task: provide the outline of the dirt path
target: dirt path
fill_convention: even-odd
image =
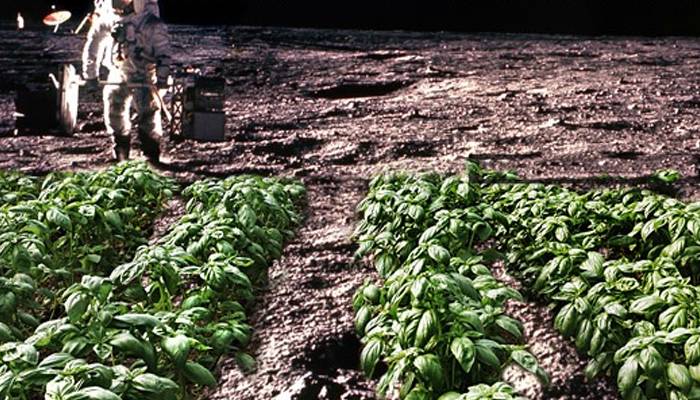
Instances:
[[[432,34],[177,26],[172,28],[178,63],[225,75],[228,83],[228,141],[219,143],[169,143],[167,152],[173,162],[163,171],[185,182],[204,176],[222,176],[245,172],[294,177],[303,181],[309,192],[305,221],[279,261],[272,266],[267,287],[261,288],[251,320],[256,332],[249,350],[258,358],[258,372],[244,376],[229,360],[221,365],[222,382],[212,399],[372,399],[372,386],[356,370],[359,345],[352,328],[351,296],[364,279],[374,277],[372,270],[352,260],[353,246],[349,238],[355,223],[354,207],[365,193],[369,176],[388,169],[459,171],[468,156],[479,160],[486,167],[517,170],[525,179],[566,183],[576,186],[637,184],[640,177],[660,168],[674,168],[683,173],[680,196],[698,199],[697,155],[700,150],[700,43],[693,39],[585,38],[528,36]],[[0,67],[4,79],[0,86],[0,138],[0,168],[42,173],[54,170],[97,168],[109,164],[109,141],[102,124],[98,97],[85,97],[80,114],[82,132],[68,139],[49,136],[13,136],[14,91],[21,84],[43,85],[58,63],[78,59],[82,38],[33,32],[19,35],[7,26],[0,28]],[[561,377],[550,390],[524,390],[536,399],[600,398],[612,392],[609,383],[582,386],[581,358],[552,331],[546,306],[514,307],[514,313],[525,318],[529,338],[551,374]]]

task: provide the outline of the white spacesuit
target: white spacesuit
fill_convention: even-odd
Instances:
[[[87,40],[83,49],[82,60],[82,77],[92,85],[96,86],[99,77],[100,67],[103,65],[109,68],[111,63],[111,54],[113,41],[111,31],[115,24],[119,18],[115,13],[112,6],[112,0],[94,0],[95,9],[91,17],[91,26],[87,36]]]
[[[120,0],[128,6],[113,30],[114,43],[112,63],[108,79],[110,84],[106,85],[103,92],[106,129],[114,139],[114,157],[121,160],[129,158],[131,121],[130,110],[132,98],[137,112],[138,132],[144,154],[157,163],[160,153],[160,140],[162,136],[162,126],[160,113],[162,102],[158,90],[167,88],[172,52],[167,28],[160,18],[157,0]],[[128,9],[133,5],[133,13]]]

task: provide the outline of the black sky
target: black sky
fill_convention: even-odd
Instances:
[[[594,35],[700,35],[700,0],[640,0],[634,1],[596,0],[438,0],[411,2],[396,0],[327,0],[323,1],[279,0],[160,0],[164,20],[171,23],[292,26],[302,27],[425,30],[473,32],[504,32],[559,33]],[[54,4],[73,11],[79,19],[90,7],[92,0],[20,0],[13,6],[2,8],[1,16],[12,19],[17,11],[23,11],[28,20],[37,20]]]

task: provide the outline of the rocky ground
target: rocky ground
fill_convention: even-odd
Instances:
[[[685,176],[678,185],[681,197],[698,200],[698,165],[700,113],[700,43],[693,39],[599,38],[517,35],[466,35],[443,33],[332,31],[266,28],[173,26],[172,31],[178,65],[200,67],[206,74],[221,74],[227,79],[227,141],[214,143],[167,142],[168,163],[158,168],[185,183],[204,176],[223,176],[245,172],[298,178],[308,187],[306,218],[281,259],[271,267],[267,287],[261,288],[250,320],[256,335],[248,350],[257,358],[257,372],[245,375],[230,360],[221,363],[221,384],[210,399],[372,399],[373,385],[356,370],[360,345],[353,332],[351,298],[356,286],[375,277],[371,269],[353,258],[354,246],[349,238],[357,219],[354,208],[364,195],[371,175],[391,169],[458,171],[469,156],[494,169],[515,169],[527,180],[563,183],[577,187],[639,184],[645,176],[660,168],[675,168]],[[81,131],[71,137],[14,134],[14,94],[21,85],[47,86],[47,75],[63,62],[78,63],[83,37],[34,31],[17,33],[5,24],[0,35],[0,168],[40,173],[56,170],[100,168],[110,163],[110,143],[102,122],[98,96],[84,96],[79,117]],[[511,307],[513,315],[525,321],[528,341],[554,380],[546,391],[514,372],[509,374],[532,399],[583,399],[616,398],[611,382],[585,383],[582,372],[584,361],[551,327],[553,316],[545,305],[533,302]]]

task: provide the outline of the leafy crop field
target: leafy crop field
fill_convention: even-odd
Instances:
[[[304,187],[294,182],[248,176],[195,182],[181,193],[188,200],[185,215],[154,243],[146,243],[154,221],[178,187],[141,163],[123,163],[101,172],[53,174],[41,179],[12,174],[0,175],[0,269],[0,358],[0,399],[94,400],[133,399],[184,399],[201,397],[204,388],[216,386],[216,379],[211,371],[222,356],[232,353],[242,369],[254,368],[254,359],[241,350],[249,341],[252,327],[247,324],[247,307],[253,298],[253,288],[263,279],[269,262],[280,257],[283,242],[291,238],[300,218],[297,208],[305,193]]]
[[[522,182],[515,173],[491,171],[469,161],[463,173],[457,175],[394,173],[380,174],[369,183],[369,192],[357,207],[361,219],[354,232],[358,257],[372,261],[379,280],[369,279],[353,295],[356,334],[361,338],[360,369],[375,382],[378,398],[420,400],[523,399],[503,372],[513,365],[547,386],[550,378],[526,344],[524,324],[506,312],[509,303],[532,299],[548,303],[555,312],[554,327],[588,357],[587,379],[613,375],[623,399],[700,399],[700,288],[700,204],[682,202],[664,194],[679,177],[674,171],[660,171],[652,178],[653,188],[611,188],[580,192],[557,185]],[[139,162],[125,162],[98,172],[53,173],[41,178],[12,173],[0,174],[0,399],[94,400],[205,399],[217,384],[218,367],[229,356],[243,372],[256,369],[249,344],[255,327],[249,324],[249,312],[258,288],[265,285],[269,264],[282,256],[282,249],[301,222],[299,208],[306,195],[305,187],[292,180],[239,175],[223,179],[202,179],[184,188]],[[152,238],[155,223],[175,195],[185,199],[184,214],[161,235]],[[495,276],[491,267],[499,263],[522,283],[520,292]]]
[[[356,326],[364,344],[361,361],[365,374],[378,378],[378,394],[400,399],[506,399],[515,397],[513,389],[501,380],[501,371],[512,362],[537,376],[546,385],[547,377],[534,356],[522,345],[522,324],[503,313],[504,302],[521,298],[521,294],[495,280],[487,266],[500,259],[509,272],[523,282],[524,295],[549,302],[556,312],[555,328],[573,340],[578,350],[590,358],[586,371],[589,380],[608,373],[614,376],[623,399],[700,399],[700,328],[699,300],[700,204],[688,204],[647,189],[636,188],[595,190],[581,193],[555,185],[521,183],[515,174],[494,172],[470,163],[461,175],[388,173],[371,180],[369,193],[357,208],[363,218],[355,231],[359,256],[369,255],[382,280],[379,286],[368,282],[355,294]],[[660,190],[679,178],[672,170],[654,175]]]

